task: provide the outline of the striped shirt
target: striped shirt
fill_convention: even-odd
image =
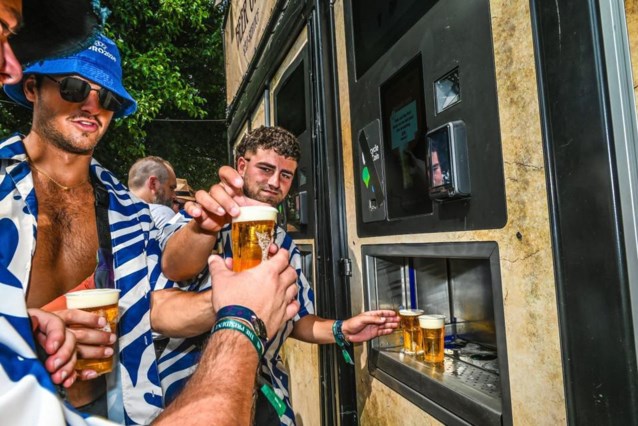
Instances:
[[[293,319],[288,321],[266,345],[266,350],[261,362],[260,368],[262,375],[269,378],[277,395],[285,401],[287,411],[280,417],[281,425],[295,425],[295,418],[290,399],[289,382],[289,374],[279,354],[281,348],[293,329],[294,323],[305,316],[314,313],[314,293],[302,271],[301,254],[291,237],[286,233],[284,229],[277,226],[275,242],[279,247],[289,251],[290,264],[296,271],[298,275],[298,294],[297,298],[301,306],[299,312]],[[232,247],[230,235],[231,228],[228,224],[221,232],[223,252],[225,257],[232,257]]]
[[[184,365],[174,362],[161,368],[156,361],[150,322],[150,291],[172,287],[173,283],[162,276],[160,268],[161,244],[168,235],[160,232],[153,224],[147,205],[132,195],[112,174],[93,159],[90,166],[90,174],[104,185],[109,195],[108,216],[111,236],[115,285],[121,290],[119,303],[120,313],[117,366],[107,379],[109,386],[109,418],[125,424],[148,424],[161,412],[164,403],[160,375],[170,376],[171,370],[185,369]],[[19,352],[5,343],[5,332],[1,343],[3,351],[1,385],[28,383],[40,393],[52,391],[45,369],[19,369],[4,356],[5,349],[14,356],[36,352],[29,324],[25,301],[36,243],[38,207],[32,176],[22,138],[16,134],[0,143],[0,287],[2,294],[0,301],[0,319],[8,330],[14,330],[25,347]]]

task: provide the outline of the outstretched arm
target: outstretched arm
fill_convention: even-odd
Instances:
[[[193,337],[212,330],[215,322],[215,314],[211,301],[211,290],[199,292],[188,291],[175,288],[155,291],[151,293],[151,329],[167,337]]]
[[[364,342],[376,337],[389,334],[398,327],[399,322],[399,318],[393,310],[380,310],[364,312],[349,319],[343,321],[342,331],[347,341],[357,343]],[[315,315],[306,315],[295,323],[291,337],[305,342],[321,344],[335,343],[332,327],[335,320],[321,318]]]

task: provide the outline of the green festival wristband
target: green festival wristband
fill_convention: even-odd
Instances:
[[[336,344],[341,349],[342,355],[346,363],[350,365],[355,365],[347,349],[347,347],[349,344],[345,338],[345,336],[342,331],[342,327],[343,321],[341,320],[337,320],[332,324],[332,329]]]
[[[229,318],[227,317],[217,322],[214,327],[213,332],[214,333],[220,330],[224,330],[225,329],[238,331],[246,336],[251,342],[255,348],[257,352],[259,358],[261,358],[264,352],[264,348],[262,343],[253,330],[242,321],[235,319]]]
[[[273,407],[280,418],[284,414],[286,410],[286,406],[284,402],[275,392],[269,384],[264,383],[260,389],[262,393],[267,399]]]

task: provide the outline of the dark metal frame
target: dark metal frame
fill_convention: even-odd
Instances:
[[[332,1],[315,0],[315,11],[310,20],[309,37],[313,62],[312,72],[315,77],[313,84],[316,117],[314,131],[317,164],[316,186],[317,208],[317,282],[321,287],[321,301],[317,304],[318,311],[323,317],[345,319],[351,316],[349,287],[349,277],[341,270],[341,260],[347,257],[347,231],[345,213],[345,197],[343,185],[343,156],[341,150],[342,145],[340,129],[336,61],[335,21]],[[323,425],[358,425],[358,415],[356,401],[356,386],[354,368],[346,363],[335,345],[321,345],[320,356],[324,389],[323,412]]]
[[[605,61],[598,1],[544,0],[530,0],[536,60],[551,226],[567,416],[568,424],[638,424],[638,382],[631,303],[622,225],[622,215],[610,109],[609,82],[604,65]]]
[[[499,407],[495,407],[494,402],[483,399],[477,394],[474,399],[459,394],[451,387],[445,386],[430,378],[416,365],[406,362],[400,362],[379,350],[372,342],[367,343],[369,352],[368,369],[372,375],[419,407],[446,424],[495,424],[512,425],[512,417],[507,348],[498,245],[494,242],[466,242],[460,243],[386,244],[361,246],[362,252],[366,309],[377,309],[377,295],[373,257],[410,257],[472,259],[484,259],[489,261],[492,294],[502,400]]]
[[[303,27],[308,27],[310,69],[312,74],[311,89],[311,98],[314,102],[312,119],[313,157],[316,161],[315,189],[317,213],[316,232],[316,288],[321,297],[316,306],[319,315],[329,318],[348,318],[350,314],[349,278],[341,269],[341,260],[347,257],[347,231],[345,215],[345,197],[343,187],[342,160],[336,63],[334,10],[332,2],[319,0],[279,0],[276,5],[273,14],[264,34],[271,34],[262,40],[236,94],[227,111],[229,125],[228,132],[229,140],[235,140],[250,112],[260,100],[267,82],[279,66]],[[322,425],[358,425],[354,369],[346,363],[333,345],[320,345],[320,356],[322,396]]]

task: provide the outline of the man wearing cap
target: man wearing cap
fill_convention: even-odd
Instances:
[[[176,213],[173,209],[173,205],[176,200],[176,194],[177,180],[172,165],[167,161],[157,156],[147,156],[136,161],[129,170],[128,179],[128,186],[131,192],[144,201],[149,204],[150,212],[155,224],[158,228],[162,228]]]
[[[119,51],[111,40],[100,34],[88,48],[74,55],[34,63],[26,68],[21,84],[4,86],[6,93],[16,102],[34,110],[31,131],[25,136],[15,134],[0,143],[1,175],[11,175],[7,190],[17,195],[0,199],[0,208],[8,218],[3,236],[12,236],[12,251],[25,267],[14,272],[25,290],[28,308],[40,308],[77,286],[102,265],[115,265],[110,274],[95,274],[96,286],[112,286],[115,281],[120,291],[119,371],[107,377],[122,383],[110,383],[109,417],[120,422],[145,424],[157,415],[163,407],[158,368],[153,351],[150,309],[151,291],[172,285],[159,273],[159,235],[150,218],[147,205],[135,197],[107,170],[90,156],[113,118],[124,117],[135,112],[136,103],[123,86]],[[55,311],[69,326],[83,328],[76,333],[79,357],[109,357],[114,351],[115,334],[98,330],[100,317],[73,310]],[[105,380],[103,376],[70,389],[68,395],[72,403],[91,412],[105,414]],[[95,378],[95,372],[84,372],[84,378]]]

